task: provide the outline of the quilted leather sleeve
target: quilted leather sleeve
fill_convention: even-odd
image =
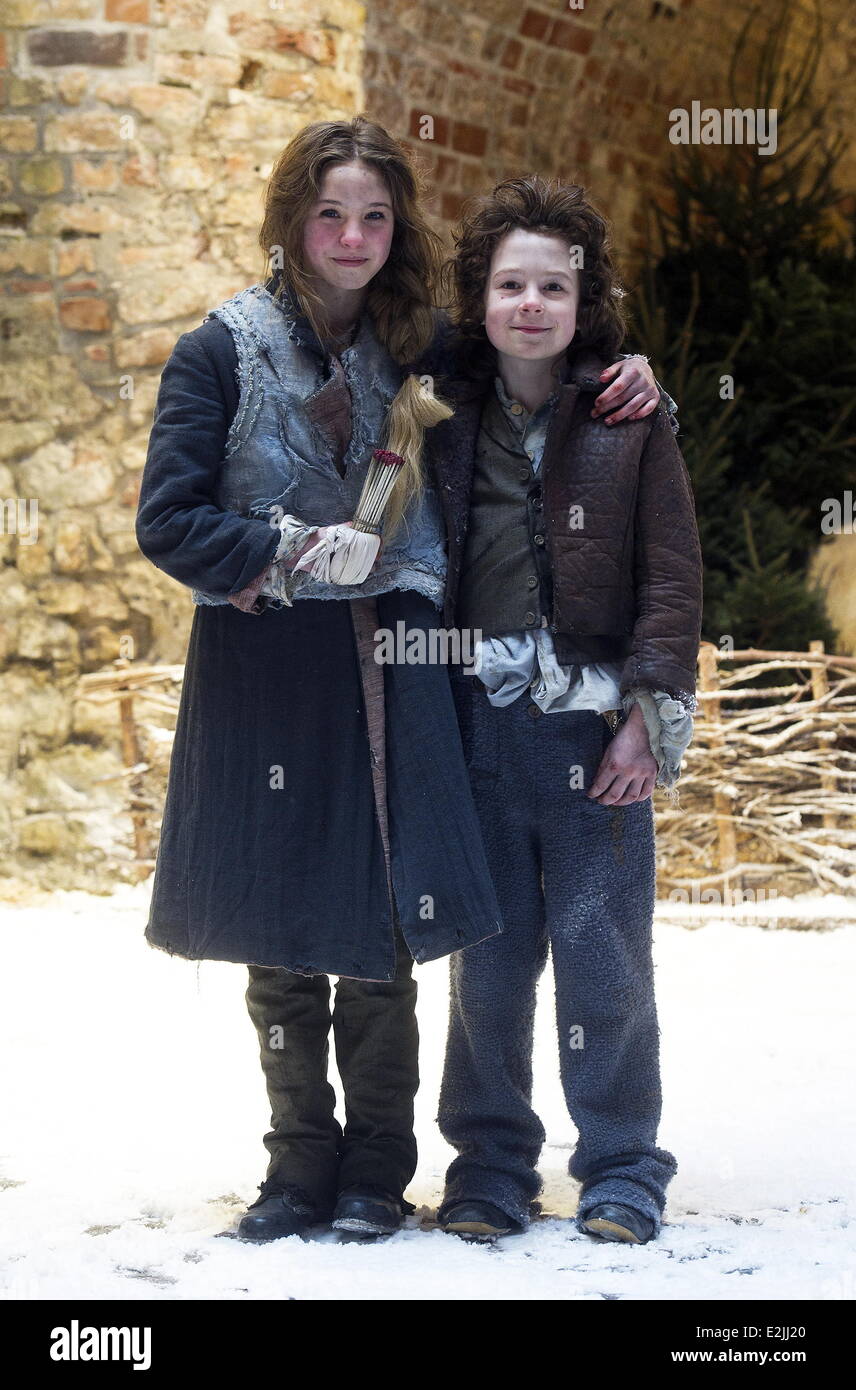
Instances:
[[[634,538],[634,579],[636,610],[631,649],[625,663],[620,686],[622,696],[635,685],[669,692],[691,712],[695,710],[696,666],[701,633],[703,585],[702,560],[691,480],[662,406],[657,410],[640,463]]]

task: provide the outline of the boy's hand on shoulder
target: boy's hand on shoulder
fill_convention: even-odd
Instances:
[[[634,704],[627,719],[621,726],[607,747],[592,783],[585,795],[606,806],[626,806],[650,797],[653,791],[658,771],[658,764],[651,751],[648,735],[641,708],[638,704]]]
[[[610,385],[597,396],[591,413],[593,418],[605,417],[605,425],[613,425],[624,420],[638,420],[646,417],[656,409],[660,401],[660,392],[649,364],[641,357],[631,357],[614,363],[601,373],[600,380]]]

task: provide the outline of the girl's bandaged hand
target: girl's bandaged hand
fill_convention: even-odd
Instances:
[[[359,585],[367,578],[373,567],[380,551],[380,536],[354,530],[349,524],[342,523],[318,529],[320,538],[316,544],[306,551],[294,566],[294,571],[306,571],[315,579],[345,585]]]

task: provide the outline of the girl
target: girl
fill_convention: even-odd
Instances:
[[[450,1026],[438,1117],[442,1133],[459,1152],[448,1171],[440,1225],[467,1238],[491,1238],[526,1227],[541,1183],[535,1167],[546,1134],[531,1106],[533,1024],[537,982],[552,949],[562,1085],[579,1139],[568,1170],[581,1184],[577,1225],[588,1234],[641,1243],[657,1234],[675,1158],[656,1144],[661,1098],[651,942],[655,889],[655,849],[651,795],[656,780],[673,787],[691,730],[701,617],[701,559],[690,480],[663,410],[613,432],[592,414],[592,393],[625,334],[605,224],[579,189],[531,178],[502,182],[464,221],[452,270],[463,372],[444,386],[456,412],[430,435],[449,536],[446,620],[481,633],[481,678],[454,676],[454,691],[471,783],[504,924],[503,933],[452,956]],[[611,710],[623,716],[617,733],[606,720]]]
[[[248,965],[247,1004],[258,1034],[272,1113],[267,1176],[238,1230],[242,1239],[270,1240],[332,1217],[336,1228],[376,1233],[397,1229],[408,1206],[402,1195],[416,1168],[412,1104],[418,1083],[413,961],[430,960],[496,935],[502,926],[467,782],[447,673],[439,666],[379,665],[373,658],[375,632],[436,628],[445,579],[444,535],[436,491],[422,474],[420,435],[446,412],[409,371],[438,331],[430,301],[439,248],[420,211],[414,174],[403,151],[381,127],[361,119],[309,125],[283,151],[269,179],[259,245],[276,270],[215,308],[200,327],[182,335],[163,373],[138,508],[137,539],[147,558],[193,590],[194,611],[146,938],[151,944],[190,959],[230,960]],[[369,575],[356,585],[336,584],[293,568],[353,517],[373,450],[386,439],[406,458],[388,512],[384,546]],[[336,1121],[327,1064],[331,1020],[347,1112],[344,1131]],[[627,404],[639,385],[637,364],[609,389]],[[329,975],[339,976],[331,1015]]]

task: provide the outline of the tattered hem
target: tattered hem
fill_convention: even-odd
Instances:
[[[176,957],[192,962],[209,961],[247,966],[254,965],[266,968],[281,968],[300,976],[332,975],[337,977],[363,980],[367,982],[388,983],[394,979],[395,973],[394,967],[388,975],[380,976],[356,975],[329,967],[302,962],[298,965],[279,960],[275,961],[248,960],[243,957],[223,954],[212,954],[207,951],[196,953],[188,949],[177,946],[165,939],[156,939],[146,930],[145,940],[152,949],[161,951],[172,957]]]

